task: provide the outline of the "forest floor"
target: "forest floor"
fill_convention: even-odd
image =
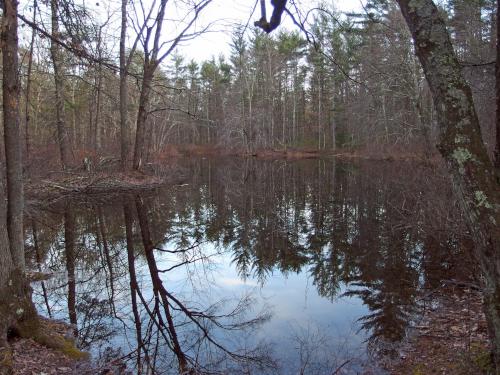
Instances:
[[[86,359],[81,359],[73,358],[57,350],[46,347],[29,338],[21,338],[15,337],[10,342],[13,352],[12,363],[14,375],[33,375],[72,374],[99,374],[100,372],[90,366],[90,362]],[[61,336],[66,337],[72,336],[72,327],[62,322],[40,317],[40,323],[42,329]]]
[[[38,343],[31,339],[17,338],[10,343],[13,350],[13,370],[15,375],[57,375],[61,374],[76,375],[117,375],[132,374],[125,370],[124,364],[120,361],[111,362],[104,366],[93,366],[89,360],[80,360],[72,358],[56,350],[48,348]]]
[[[383,361],[382,365],[392,375],[453,375],[490,374],[492,370],[489,352],[487,326],[482,307],[482,300],[480,292],[474,288],[448,285],[438,291],[440,296],[428,299],[428,305],[404,342],[399,345],[397,349],[398,355],[396,359]]]

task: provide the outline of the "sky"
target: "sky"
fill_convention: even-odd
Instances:
[[[197,61],[201,61],[209,59],[213,56],[218,57],[220,54],[229,55],[229,46],[231,39],[231,29],[238,24],[246,24],[253,25],[253,22],[260,18],[260,4],[257,4],[255,12],[252,17],[252,11],[255,5],[255,0],[213,0],[213,2],[205,9],[200,23],[212,22],[218,19],[212,27],[212,31],[203,35],[198,38],[179,48],[179,52],[188,60],[193,59]],[[343,12],[362,11],[362,0],[331,0],[337,10]],[[319,0],[294,0],[298,7],[304,13],[318,4]],[[296,28],[293,24],[288,15],[284,15],[280,28],[285,28],[291,30]],[[268,19],[272,11],[272,6],[270,0],[266,0]]]
[[[211,24],[209,31],[204,33],[195,39],[191,39],[177,48],[177,52],[183,56],[186,61],[194,60],[199,62],[222,55],[229,56],[230,52],[231,33],[236,25],[248,24],[250,26],[261,17],[259,0],[213,0],[210,4],[204,9],[196,23],[196,30],[203,29],[205,25]],[[106,24],[107,46],[118,53],[118,42],[120,30],[120,0],[75,0],[81,2],[94,16],[98,22]],[[362,3],[367,0],[292,0],[302,14],[306,14],[310,9],[315,8],[320,1],[327,4],[332,4],[339,12],[363,11]],[[182,7],[175,8],[174,13],[164,27],[163,35],[166,40],[171,39],[176,33],[173,28],[175,24],[174,19],[183,19],[184,14]],[[31,38],[31,30],[21,22],[20,38],[21,45],[29,46]],[[297,28],[293,23],[288,15],[284,13],[282,23],[275,32],[281,29],[296,30]],[[31,18],[32,10],[29,1],[21,3],[21,11],[27,18]],[[44,18],[47,23],[45,27],[49,29],[49,7],[41,7],[43,16],[37,16]],[[266,0],[268,20],[272,11],[271,0]],[[129,22],[129,45],[133,39],[133,25]],[[152,4],[155,0],[142,0],[144,5]],[[289,0],[288,9],[295,13],[294,9]],[[180,0],[171,4],[181,4],[184,2]],[[132,0],[136,5],[140,0]],[[129,12],[134,13],[129,5]]]

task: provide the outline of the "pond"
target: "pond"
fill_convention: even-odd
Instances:
[[[373,359],[393,351],[415,323],[425,303],[423,296],[462,269],[463,252],[467,245],[462,221],[453,201],[447,178],[433,168],[405,162],[349,162],[332,159],[299,160],[213,159],[178,160],[175,165],[164,166],[156,172],[176,176],[176,182],[155,191],[108,196],[82,197],[55,202],[28,214],[25,231],[31,267],[54,275],[49,280],[34,284],[34,299],[40,314],[73,323],[80,347],[90,352],[97,366],[114,360],[132,373],[172,374],[193,369],[200,373],[243,374],[384,374]]]

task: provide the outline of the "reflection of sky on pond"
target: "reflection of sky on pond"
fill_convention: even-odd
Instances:
[[[232,260],[232,254],[226,252],[211,258],[211,272],[207,276],[205,285],[197,285],[200,289],[196,292],[199,297],[207,299],[207,303],[226,298],[237,300],[243,296],[250,294],[254,297],[255,305],[251,313],[257,313],[263,309],[269,310],[273,316],[254,335],[242,338],[237,336],[221,337],[224,342],[244,342],[250,346],[262,340],[268,344],[277,357],[284,372],[298,368],[299,341],[306,341],[311,346],[323,345],[329,356],[338,356],[334,361],[339,364],[352,357],[362,360],[366,358],[365,340],[367,339],[367,332],[359,329],[358,319],[367,314],[369,310],[364,306],[359,298],[351,297],[336,298],[332,301],[319,295],[316,288],[312,285],[306,269],[298,273],[289,272],[285,275],[277,270],[268,275],[263,284],[251,276],[245,279],[241,278]],[[187,283],[186,268],[178,268],[168,273],[168,281],[177,291],[189,295],[191,291]],[[205,254],[215,254],[217,250],[213,244],[207,243],[202,245]],[[157,261],[159,269],[169,267],[173,262],[165,262],[165,257],[158,256]],[[346,288],[342,283],[338,295],[342,295]],[[174,248],[172,244],[163,248]]]
[[[418,291],[431,279],[439,280],[442,261],[447,262],[450,249],[439,244],[460,243],[448,235],[439,218],[450,216],[449,204],[442,197],[443,207],[432,204],[432,213],[428,215],[428,199],[411,193],[417,184],[405,174],[419,175],[418,169],[396,164],[368,164],[363,168],[330,161],[246,161],[244,165],[234,160],[223,163],[203,159],[190,166],[186,185],[142,197],[157,247],[168,250],[185,249],[199,241],[199,245],[183,256],[206,258],[159,274],[165,288],[188,307],[203,310],[220,301],[219,312],[230,312],[241,298],[250,295],[254,303],[245,307],[245,319],[251,319],[263,311],[269,311],[273,316],[260,327],[244,333],[215,330],[213,336],[230,348],[248,348],[257,343],[263,343],[268,351],[280,359],[283,374],[298,373],[299,362],[305,360],[317,367],[310,374],[332,374],[326,370],[348,358],[366,356],[366,339],[400,340],[416,307]],[[114,330],[114,336],[91,347],[97,357],[108,344],[126,354],[136,344],[131,302],[122,201],[80,206],[72,202],[46,219],[53,225],[44,231],[44,263],[57,275],[47,283],[55,318],[68,318],[63,216],[71,206],[77,218],[78,231],[76,267],[77,303],[85,296],[98,299],[104,305],[110,297],[109,266],[98,243],[97,208],[107,225],[107,234],[113,258],[117,320],[105,314],[99,319]],[[152,296],[151,280],[137,217],[133,216],[135,265],[141,291],[148,303]],[[171,268],[186,258],[155,250],[156,264],[160,271]],[[185,317],[176,311],[176,323],[185,338],[190,332]],[[439,178],[430,179],[426,170],[424,182],[432,187],[441,186]],[[36,297],[43,312],[40,285],[35,285]],[[138,196],[132,196],[129,203],[138,211]],[[81,308],[78,317],[79,328],[85,325]],[[417,190],[437,194],[428,187]],[[141,305],[144,327],[148,323]],[[345,292],[352,297],[337,298]],[[424,253],[429,244],[432,251]]]
[[[218,251],[212,243],[201,244],[204,254],[218,254],[210,258],[209,272],[193,272],[193,266],[176,268],[160,276],[171,293],[188,301],[196,299],[196,303],[205,306],[226,298],[231,306],[243,296],[251,295],[255,304],[247,316],[255,315],[264,310],[272,312],[271,319],[251,335],[242,337],[233,335],[223,336],[217,335],[219,340],[228,346],[249,347],[262,341],[267,344],[280,365],[281,373],[291,371],[299,366],[298,359],[304,342],[314,348],[318,345],[326,346],[330,356],[339,355],[335,359],[335,363],[345,360],[347,356],[365,358],[364,341],[366,337],[366,331],[360,331],[356,320],[365,314],[368,310],[358,298],[339,298],[332,300],[319,296],[306,271],[284,275],[279,271],[271,272],[262,284],[251,276],[245,279],[241,278],[232,260],[232,253]],[[108,324],[117,330],[117,334],[110,339],[109,343],[102,346],[94,346],[91,351],[95,357],[99,356],[107,346],[121,349],[124,354],[132,350],[135,340],[129,294],[122,291],[119,299],[116,295],[118,316],[129,326],[127,330],[118,319],[105,318]],[[136,264],[138,277],[146,299],[152,295],[147,266],[142,258]],[[176,257],[171,255],[156,254],[158,269],[167,268],[174,264]],[[67,319],[67,309],[59,300],[53,311],[54,318]],[[127,276],[116,281],[125,291],[129,281]],[[40,288],[38,283],[35,287],[35,299],[42,305]],[[79,274],[77,281],[92,279],[91,275]],[[106,298],[106,291],[104,286],[95,298]],[[56,284],[62,285],[66,282],[60,276]],[[174,248],[174,244],[165,244],[163,248]],[[323,361],[322,354],[315,361]],[[78,283],[77,294],[81,291]],[[339,296],[344,290],[343,284]],[[65,288],[60,291],[64,294]]]

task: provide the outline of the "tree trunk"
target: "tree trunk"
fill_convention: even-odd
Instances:
[[[121,23],[120,46],[120,102],[119,106],[120,110],[120,129],[121,151],[121,159],[122,169],[126,170],[128,166],[129,148],[130,140],[130,133],[127,118],[128,120],[128,103],[127,80],[127,69],[126,46],[127,13],[127,0],[122,0],[121,7]]]
[[[7,228],[11,255],[14,267],[19,270],[24,270],[25,263],[23,229],[23,206],[24,202],[23,189],[22,161],[19,123],[19,107],[20,85],[18,70],[18,47],[17,24],[17,1],[5,1],[1,40],[2,44],[3,70],[3,108],[4,142],[6,162],[7,188]]]
[[[495,157],[495,167],[500,175],[500,24],[499,20],[500,8],[500,0],[497,0],[497,7],[496,38],[496,63],[495,67],[496,85],[496,132]]]
[[[134,170],[139,170],[144,160],[145,155],[146,123],[148,115],[151,88],[154,70],[152,63],[144,65],[144,73],[139,102],[139,108],[137,118],[137,125],[135,146],[134,153],[133,166]]]
[[[471,90],[463,77],[460,66],[454,52],[446,26],[432,0],[397,0],[412,34],[417,55],[422,65],[431,90],[438,118],[439,140],[438,148],[446,163],[448,171],[452,178],[454,191],[462,207],[470,233],[474,242],[474,254],[478,262],[483,277],[484,289],[485,309],[491,336],[496,373],[500,375],[500,194],[499,186],[496,180],[494,167],[489,159],[482,139],[478,118],[474,107]]]
[[[102,50],[102,27],[100,27],[98,34],[97,46],[98,60],[96,71],[95,82],[95,91],[96,89],[95,98],[95,107],[92,112],[95,112],[95,144],[94,144],[96,153],[100,152],[102,144],[102,139],[103,131],[101,123],[101,115],[102,81]]]
[[[4,142],[6,161],[7,208],[5,211],[3,195],[0,195],[0,223],[7,223],[7,234],[3,228],[5,224],[1,226],[0,235],[0,374],[11,374],[12,354],[7,341],[7,332],[21,329],[19,325],[25,323],[23,331],[30,329],[34,334],[37,329],[36,311],[31,300],[31,291],[28,283],[25,278],[25,265],[23,227],[23,193],[22,166],[19,112],[20,85],[18,71],[18,37],[17,8],[18,4],[16,0],[6,0],[2,2],[3,8],[3,14],[1,26],[2,73]]]
[[[146,258],[153,286],[153,293],[160,296],[163,303],[164,315],[167,321],[167,326],[171,340],[171,347],[178,360],[179,372],[181,374],[189,373],[187,357],[182,348],[178,338],[177,332],[171,312],[166,290],[160,277],[154,254],[154,247],[149,226],[149,222],[147,216],[147,210],[141,198],[137,195],[136,200],[136,206],[143,245]]]
[[[61,166],[64,170],[69,166],[70,156],[68,145],[69,139],[66,125],[64,117],[64,78],[63,65],[60,47],[52,38],[50,47],[52,60],[54,71],[55,95],[56,118],[57,128],[57,138],[59,146]],[[60,36],[58,16],[58,8],[59,10],[58,0],[51,0],[51,15],[52,37],[56,39]]]
[[[29,137],[30,125],[30,105],[31,77],[33,61],[33,54],[36,32],[33,28],[32,32],[30,48],[29,53],[28,70],[27,71],[25,101],[25,134],[26,156],[26,160],[28,160],[30,156],[30,141]],[[33,7],[33,22],[36,22],[37,0],[34,0]]]
[[[71,210],[71,207],[67,206],[65,211],[64,218],[65,242],[65,248],[66,266],[68,282],[68,305],[69,321],[74,327],[74,334],[77,335],[77,323],[76,300],[76,296],[75,261],[76,257],[75,250],[75,244],[76,240],[75,231],[76,231],[74,214]]]

